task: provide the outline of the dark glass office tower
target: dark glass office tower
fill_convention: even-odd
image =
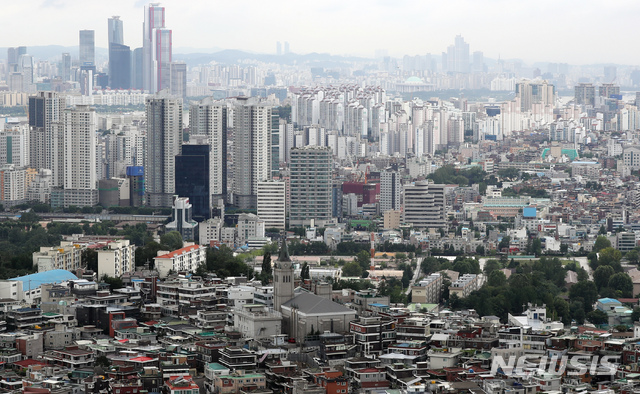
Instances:
[[[182,145],[182,154],[176,156],[175,161],[175,194],[184,197],[188,197],[191,204],[193,217],[201,220],[210,218],[210,176],[209,165],[210,145]]]
[[[111,43],[109,49],[109,85],[111,89],[127,89],[131,88],[131,51],[129,46],[113,43]]]

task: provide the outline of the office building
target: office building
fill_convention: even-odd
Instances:
[[[462,36],[458,35],[455,39],[454,45],[452,45],[447,48],[446,57],[443,57],[443,65],[444,67],[446,64],[445,71],[459,73],[467,73],[470,71],[469,48],[469,44],[465,42]]]
[[[80,30],[79,35],[79,60],[80,72],[78,80],[80,82],[81,94],[84,95],[91,95],[93,91],[94,76],[96,72],[95,57],[95,32],[92,30]]]
[[[175,231],[179,232],[184,240],[193,241],[195,238],[195,234],[198,223],[192,219],[192,205],[188,197],[179,197],[174,195],[172,210],[172,221],[165,226],[168,231]]]
[[[62,186],[64,177],[64,156],[63,129],[61,125],[62,113],[66,106],[64,98],[59,96],[54,92],[38,92],[36,96],[29,97],[29,125],[30,129],[29,136],[29,155],[31,167],[38,169],[46,168],[52,170],[52,186]]]
[[[234,128],[233,135],[234,140],[233,151],[233,162],[234,166],[233,179],[233,191],[234,205],[241,209],[255,209],[257,205],[257,183],[271,178],[271,149],[272,127],[272,107],[256,98],[239,97],[236,101],[233,111],[234,115],[233,124]]]
[[[209,158],[209,184],[212,204],[220,199],[227,201],[227,135],[228,113],[228,104],[223,101],[214,101],[210,96],[197,103],[190,106],[190,127],[189,131],[191,136],[205,136],[210,147]]]
[[[131,51],[129,46],[124,45],[123,32],[123,22],[118,16],[114,16],[108,19],[109,79],[109,87],[112,89],[129,89],[131,86]]]
[[[426,229],[439,228],[443,228],[446,226],[445,185],[433,184],[423,181],[418,181],[404,186],[404,223],[409,224],[416,228]]]
[[[71,80],[71,57],[69,53],[63,53],[62,55],[60,71],[60,76],[62,80],[62,81],[66,82]]]
[[[108,19],[108,42],[109,44],[113,43],[122,45],[124,44],[123,31],[123,22],[119,16],[114,16]]]
[[[163,93],[146,98],[147,138],[147,147],[144,167],[145,173],[145,186],[148,205],[155,207],[168,207],[172,205],[175,188],[175,156],[180,153],[182,138],[182,99]]]
[[[333,157],[331,149],[327,147],[304,147],[291,149],[290,178],[290,206],[289,215],[290,225],[297,226],[307,224],[313,218],[319,227],[332,219],[332,189]]]
[[[126,170],[126,175],[129,180],[129,189],[130,193],[129,200],[130,206],[139,207],[143,205],[145,191],[144,172],[144,168],[141,166],[128,166]]]
[[[286,185],[285,181],[273,181],[267,181],[259,182],[257,192],[257,214],[265,223],[265,228],[270,229],[275,229],[284,230],[286,227]]]
[[[132,51],[131,60],[131,88],[138,90],[143,90],[143,81],[144,83],[143,74],[144,52],[143,48],[137,48]]]
[[[192,205],[193,209],[193,216],[205,219],[210,218],[211,206],[210,169],[210,158],[209,158],[211,147],[208,145],[183,145],[181,154],[177,155],[175,159],[175,191],[177,195],[187,197]]]
[[[165,8],[153,3],[145,7],[145,16],[143,34],[143,88],[151,93],[155,93],[170,88],[170,65],[172,61],[172,30],[165,28]]]
[[[95,34],[94,30],[80,30],[79,35],[79,58],[80,66],[95,66]]]
[[[182,62],[174,62],[170,64],[170,91],[172,95],[179,97],[186,98],[187,88],[187,67],[186,63]]]
[[[401,194],[402,192],[400,180],[400,174],[397,172],[389,169],[381,172],[380,199],[380,211],[383,213],[390,210],[399,210],[401,207]]]

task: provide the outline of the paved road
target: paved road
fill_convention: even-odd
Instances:
[[[422,257],[418,257],[417,259],[416,257],[417,265],[414,274],[410,283],[410,285],[405,292],[405,296],[409,294],[411,290],[411,285],[415,283],[419,277],[420,273],[421,264],[423,259]]]

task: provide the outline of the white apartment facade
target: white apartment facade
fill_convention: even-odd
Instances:
[[[135,245],[130,244],[130,240],[119,240],[114,242],[110,242],[105,249],[97,251],[98,257],[98,278],[101,278],[105,275],[112,277],[121,277],[123,274],[135,271]]]
[[[286,185],[285,181],[272,181],[268,181],[258,182],[257,191],[257,216],[264,221],[265,228],[273,228],[283,230],[286,228]]]

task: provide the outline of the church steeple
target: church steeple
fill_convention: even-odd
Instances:
[[[283,239],[280,250],[279,249],[278,261],[281,262],[290,262],[291,260],[289,255],[288,248],[286,240],[286,238],[283,238]]]
[[[274,266],[273,275],[274,297],[274,310],[280,312],[281,312],[281,305],[294,297],[294,271],[288,251],[286,239],[284,236],[278,256],[278,261]]]

